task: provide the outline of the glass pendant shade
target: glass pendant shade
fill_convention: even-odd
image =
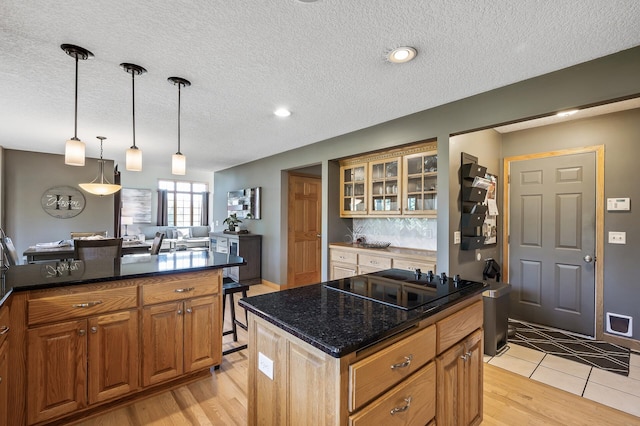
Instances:
[[[66,141],[65,148],[65,164],[73,166],[85,166],[85,143],[78,139],[72,139]]]
[[[100,159],[98,160],[99,168],[97,177],[89,183],[84,183],[78,184],[82,189],[89,193],[102,196],[106,195],[110,195],[121,190],[121,185],[112,184],[104,177],[104,162],[102,154],[102,141],[107,138],[100,136],[96,137],[100,140]]]
[[[136,147],[132,146],[131,148],[127,149],[126,154],[126,170],[131,171],[142,171],[142,150]]]
[[[175,153],[177,154],[172,155],[172,174],[175,175],[185,175],[186,173],[186,156],[185,156],[180,153]]]

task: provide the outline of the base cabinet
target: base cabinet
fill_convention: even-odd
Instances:
[[[437,358],[436,363],[437,368],[438,398],[436,419],[438,425],[472,425],[479,424],[482,419],[482,380],[483,354],[482,331],[478,329],[466,339],[451,348]]]
[[[35,423],[70,413],[94,403],[128,394],[138,388],[138,327],[136,311],[127,311],[75,321],[47,325],[28,330],[29,351],[27,360],[28,366],[28,423]]]
[[[411,425],[440,424],[462,425],[477,424],[482,421],[482,302],[477,298],[444,311],[433,318],[428,318],[406,331],[374,346],[336,358],[325,353],[254,314],[249,314],[249,348],[248,425],[273,425],[296,424],[368,426],[373,425]],[[440,330],[447,335],[453,329],[463,333],[452,342],[448,336],[438,336]],[[438,355],[437,348],[442,348],[442,353]]]
[[[6,426],[8,423],[7,411],[8,407],[8,373],[9,364],[8,359],[9,349],[8,334],[10,330],[9,321],[9,306],[0,306],[0,426]]]

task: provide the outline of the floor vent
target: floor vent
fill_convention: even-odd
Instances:
[[[606,331],[609,333],[629,337],[632,337],[633,325],[632,321],[634,319],[630,316],[619,314],[607,312],[606,315]]]

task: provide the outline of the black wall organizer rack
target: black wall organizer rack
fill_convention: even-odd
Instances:
[[[461,229],[461,250],[472,250],[484,247],[486,237],[482,235],[482,226],[485,220],[488,206],[481,204],[485,201],[487,190],[473,184],[479,181],[475,178],[484,179],[486,172],[486,167],[482,166],[477,163],[477,157],[475,157],[463,152],[461,156],[462,158],[462,163],[460,171],[461,177],[461,209],[462,211],[460,229]]]

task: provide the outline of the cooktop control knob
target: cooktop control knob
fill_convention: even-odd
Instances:
[[[442,272],[440,275],[441,281],[442,283],[446,283],[448,278],[445,272]]]
[[[453,279],[456,286],[459,284],[461,279],[460,280],[460,275],[458,274],[456,274]]]
[[[421,278],[422,272],[421,274],[421,269],[417,268],[416,268],[414,272],[416,280],[418,280]]]
[[[432,282],[434,277],[434,274],[432,270],[429,270],[427,274],[427,278],[428,282]]]

